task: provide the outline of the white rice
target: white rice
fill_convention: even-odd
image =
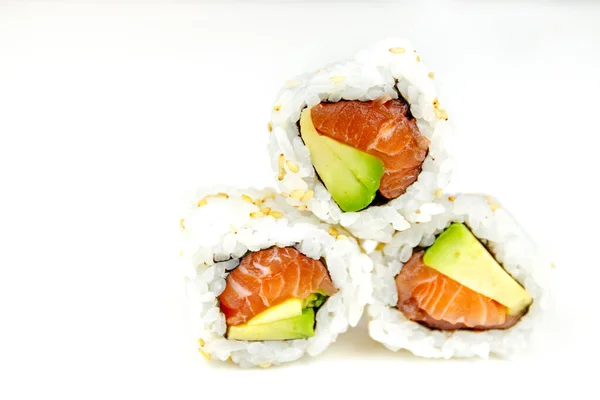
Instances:
[[[395,234],[391,242],[384,247],[382,252],[375,252],[371,255],[374,262],[373,284],[374,290],[373,303],[369,305],[369,335],[392,351],[407,349],[416,355],[431,358],[472,357],[488,358],[492,354],[507,358],[515,357],[524,350],[534,328],[539,325],[549,303],[549,290],[553,273],[552,264],[541,255],[532,241],[518,225],[511,215],[502,208],[490,196],[456,195],[454,202],[445,198],[438,202],[446,207],[445,213],[436,216],[428,223],[415,225],[409,230]],[[462,330],[447,332],[432,330],[408,319],[395,306],[398,299],[395,277],[417,246],[428,247],[434,242],[436,236],[453,222],[465,222],[476,236],[492,250],[498,260],[509,273],[525,287],[534,300],[527,314],[512,328],[505,330],[493,330],[481,332]]]
[[[296,360],[306,354],[316,356],[322,352],[351,326],[356,326],[372,293],[371,281],[372,261],[366,254],[362,253],[355,240],[329,231],[330,226],[321,222],[310,213],[299,211],[286,203],[285,199],[268,190],[217,188],[200,189],[187,203],[185,215],[182,221],[182,263],[186,279],[187,305],[193,336],[200,345],[199,350],[205,357],[224,361],[230,360],[244,367],[276,365]],[[293,246],[307,256],[316,259],[324,258],[334,285],[340,290],[335,295],[330,297],[317,312],[315,336],[301,340],[252,342],[225,339],[226,323],[217,298],[225,288],[225,279],[229,272],[239,264],[240,258],[248,252],[268,248],[273,246]],[[256,202],[265,199],[257,205],[244,200],[243,195]]]
[[[423,63],[409,41],[402,39],[389,39],[378,43],[371,48],[360,52],[353,58],[343,62],[331,64],[313,73],[308,73],[297,77],[288,82],[278,95],[272,115],[272,129],[269,146],[273,170],[277,172],[279,189],[286,195],[295,191],[313,190],[315,195],[310,201],[288,198],[291,205],[306,204],[313,213],[325,222],[342,225],[358,238],[388,242],[395,230],[401,231],[409,228],[411,223],[428,221],[442,210],[431,203],[449,182],[452,168],[449,149],[451,132],[446,112],[440,107],[430,70]],[[299,134],[297,124],[302,110],[324,101],[336,102],[342,99],[366,101],[375,99],[386,94],[398,99],[398,91],[409,104],[421,133],[430,140],[429,152],[423,164],[418,180],[409,187],[406,193],[382,206],[373,206],[359,212],[342,212],[317,176],[310,160],[310,155]],[[289,166],[287,160],[300,167],[297,171]]]

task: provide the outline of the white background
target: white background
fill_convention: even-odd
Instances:
[[[307,2],[296,4],[203,4],[154,2],[60,3],[0,3],[0,368],[0,398],[116,398],[120,399],[285,398],[317,398],[438,396],[464,398],[562,394],[573,395],[592,389],[583,399],[597,396],[593,371],[597,371],[598,237],[598,156],[600,72],[600,6],[594,2],[540,1],[483,2],[479,0],[356,4]],[[267,125],[276,90],[293,75],[349,55],[385,36],[405,36],[412,40],[431,70],[460,141],[456,169],[449,191],[492,193],[509,209],[556,263],[558,276],[557,307],[540,340],[522,361],[431,361],[389,352],[369,340],[363,327],[344,335],[323,356],[286,367],[248,371],[205,361],[185,339],[179,304],[182,286],[173,262],[177,255],[178,201],[184,190],[217,183],[263,186],[274,184],[266,153]]]

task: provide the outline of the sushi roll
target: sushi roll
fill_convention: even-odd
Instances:
[[[357,324],[371,295],[372,260],[361,251],[355,240],[336,228],[323,223],[308,212],[302,212],[287,204],[285,199],[269,190],[217,188],[199,190],[186,203],[185,214],[180,223],[182,243],[181,257],[185,278],[188,322],[200,351],[206,358],[224,361],[229,360],[243,367],[268,366],[294,361],[305,355],[316,356],[325,350],[339,335]]]
[[[440,200],[446,211],[436,216],[428,223],[415,225],[409,230],[397,233],[381,252],[371,253],[375,264],[373,278],[374,296],[369,308],[369,333],[372,338],[394,351],[405,349],[419,356],[431,358],[474,357],[488,358],[491,354],[506,358],[514,358],[525,350],[534,328],[540,325],[544,310],[548,308],[553,265],[547,261],[509,213],[490,197],[471,195],[456,195]]]
[[[342,225],[358,238],[387,242],[394,231],[408,229],[414,222],[426,222],[434,215],[443,211],[433,200],[440,197],[449,180],[452,167],[448,152],[450,130],[447,112],[441,107],[433,81],[434,75],[424,64],[408,40],[385,40],[349,59],[297,77],[287,82],[277,97],[269,126],[270,134],[269,152],[280,190],[294,206],[308,209],[323,221]]]

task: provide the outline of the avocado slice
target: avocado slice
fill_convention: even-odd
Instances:
[[[509,315],[518,315],[528,307],[533,301],[531,297],[524,288],[505,271],[485,247],[463,223],[454,223],[445,230],[425,252],[423,258],[423,263],[465,286],[498,302],[508,308]]]
[[[303,301],[303,308],[311,307],[316,308],[320,307],[325,301],[327,297],[324,293],[320,292],[316,292],[311,294]]]
[[[297,298],[291,298],[277,305],[271,307],[255,316],[246,324],[250,326],[266,324],[277,321],[287,319],[301,315],[303,308],[307,308],[304,305],[304,300]]]
[[[313,308],[308,308],[303,310],[301,315],[260,325],[252,325],[248,324],[229,327],[227,338],[235,340],[256,341],[282,340],[301,339],[310,337],[314,335],[315,317],[315,313]]]
[[[309,150],[312,163],[327,189],[341,209],[346,212],[358,211],[368,206],[374,199],[384,172],[383,162],[378,158],[369,154],[356,149],[350,146],[318,133],[312,122],[311,115],[311,108],[302,111],[300,122],[301,136]]]

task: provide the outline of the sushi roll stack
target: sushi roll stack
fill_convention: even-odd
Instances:
[[[186,202],[180,225],[182,246],[181,257],[186,283],[188,315],[199,350],[208,359],[229,360],[243,367],[278,365],[322,353],[338,336],[357,324],[367,308],[369,336],[394,352],[403,348],[419,356],[432,358],[514,356],[522,352],[548,306],[553,268],[508,212],[489,196],[443,194],[451,172],[452,135],[446,111],[441,108],[430,73],[409,41],[392,39],[383,41],[343,62],[335,63],[287,82],[277,97],[269,127],[269,148],[279,193],[269,189],[219,187],[198,189]]]

